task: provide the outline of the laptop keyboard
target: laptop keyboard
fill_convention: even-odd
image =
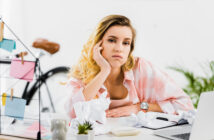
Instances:
[[[191,133],[183,133],[185,134],[172,135],[174,137],[179,138],[185,140],[189,140],[190,134]]]

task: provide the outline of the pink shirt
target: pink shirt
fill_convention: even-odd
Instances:
[[[171,114],[177,113],[178,110],[185,110],[185,111],[194,109],[190,97],[185,93],[184,93],[182,89],[177,86],[174,82],[168,75],[152,65],[150,62],[142,58],[136,57],[135,60],[135,67],[131,70],[124,73],[124,78],[123,85],[127,88],[128,92],[129,102],[132,102],[134,104],[145,101],[151,103],[158,103],[161,108],[163,112]],[[79,80],[72,78],[69,83],[72,93],[66,106],[68,113],[71,118],[75,118],[75,113],[73,108],[73,104],[80,101],[85,101],[85,99],[82,91],[85,85]],[[106,88],[103,85],[97,93],[98,97],[105,92],[107,92]],[[109,93],[108,95],[107,97],[109,97]]]

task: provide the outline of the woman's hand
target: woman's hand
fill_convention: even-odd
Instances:
[[[140,105],[138,104],[133,104],[135,105],[131,105],[115,108],[116,109],[107,110],[106,112],[106,116],[109,117],[117,117],[128,116],[132,114],[132,113],[137,114],[141,109],[140,110]]]
[[[109,63],[101,54],[101,50],[104,49],[100,46],[102,43],[102,41],[100,41],[94,46],[93,51],[93,58],[96,62],[98,65],[99,67],[100,65],[101,70],[109,70],[110,73],[111,67]]]

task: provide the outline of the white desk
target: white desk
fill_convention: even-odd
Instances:
[[[141,131],[140,134],[139,134],[135,136],[128,136],[118,137],[111,134],[108,134],[96,136],[95,137],[94,136],[95,140],[143,140],[141,139],[146,140],[167,140],[165,139],[164,138],[153,135],[153,133],[155,130],[148,129],[144,128],[136,128],[139,129]],[[108,117],[107,122],[105,125],[108,127],[113,128],[121,127],[121,126],[118,121],[120,119],[116,118],[109,118]],[[67,140],[75,140],[77,139],[72,136],[68,134],[67,136]],[[74,138],[71,138],[72,137]]]
[[[141,139],[148,140],[161,140],[165,139],[154,135],[153,136],[153,131],[156,131],[154,130],[143,128],[137,128],[141,131],[140,134],[139,134],[135,136],[118,137],[117,137],[111,134],[102,135],[98,136],[95,136],[95,140],[131,140],[129,139],[134,140],[143,140]],[[108,118],[107,125],[108,125],[112,128],[120,127],[121,126],[118,122],[118,118]]]
[[[165,138],[160,137],[153,135],[153,133],[155,130],[148,129],[144,128],[136,128],[139,129],[141,131],[138,135],[134,136],[130,136],[118,137],[113,135],[109,133],[104,135],[94,136],[95,140],[143,140],[141,139],[146,140],[165,140]],[[106,123],[105,126],[109,128],[115,128],[122,127],[122,125],[118,122],[119,118],[108,118]],[[76,140],[75,136],[68,133],[67,134],[67,140]],[[1,138],[5,139],[14,140],[14,137],[9,137],[1,136],[0,134],[0,140]],[[21,140],[23,138],[17,138],[17,140]],[[46,128],[49,129],[48,131],[50,131],[50,129],[51,128]],[[20,128],[15,127],[18,129]],[[49,135],[50,137],[50,132]],[[179,127],[181,127],[180,125]],[[169,127],[168,129],[170,129]]]

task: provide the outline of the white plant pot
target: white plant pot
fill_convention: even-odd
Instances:
[[[94,140],[94,131],[93,130],[89,130],[88,133],[89,134],[77,134],[76,136],[76,140]]]
[[[89,140],[89,135],[88,134],[84,135],[86,134],[77,134],[76,136],[76,140]]]

